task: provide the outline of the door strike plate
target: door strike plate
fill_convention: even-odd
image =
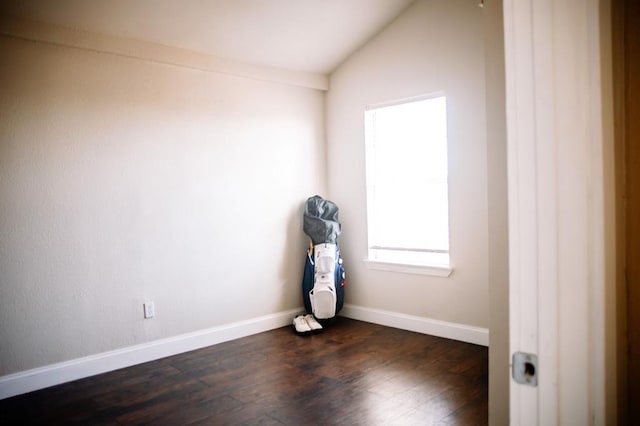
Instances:
[[[512,355],[512,373],[513,379],[518,383],[536,387],[538,383],[538,364],[537,355],[520,352],[517,352]]]

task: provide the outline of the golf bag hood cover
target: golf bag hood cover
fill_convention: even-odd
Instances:
[[[310,237],[314,245],[324,243],[336,244],[337,238],[341,232],[341,224],[339,223],[338,216],[339,209],[332,201],[326,200],[319,196],[315,195],[307,199],[303,219],[304,220],[303,227],[304,232]]]

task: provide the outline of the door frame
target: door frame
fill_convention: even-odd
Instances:
[[[612,331],[606,301],[610,299],[608,282],[615,279],[615,267],[611,268],[610,250],[615,250],[615,221],[604,197],[613,189],[613,118],[611,100],[609,0],[583,0],[555,2],[551,0],[504,0],[509,219],[510,353],[521,352],[537,355],[537,387],[510,382],[510,424],[608,424],[615,414],[608,403],[613,397],[605,379],[610,362],[606,357],[606,336]]]

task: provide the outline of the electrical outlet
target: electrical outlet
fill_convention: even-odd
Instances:
[[[155,315],[155,309],[154,302],[150,301],[151,302],[146,302],[143,304],[144,314],[144,318],[147,319],[153,318]]]

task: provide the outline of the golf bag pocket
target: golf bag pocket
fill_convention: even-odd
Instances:
[[[344,299],[344,271],[339,254],[338,246],[336,244],[325,243],[314,245],[307,253],[302,284],[303,292],[303,300],[306,312],[311,313],[319,320],[334,318],[342,308]]]
[[[333,274],[320,274],[316,276],[316,281],[314,287],[309,294],[313,315],[319,319],[329,319],[334,317],[336,313],[337,296],[334,282],[333,281]]]
[[[315,259],[315,270],[316,274],[332,274],[335,268],[336,258],[336,244],[322,243],[324,244],[319,244],[314,247]]]

